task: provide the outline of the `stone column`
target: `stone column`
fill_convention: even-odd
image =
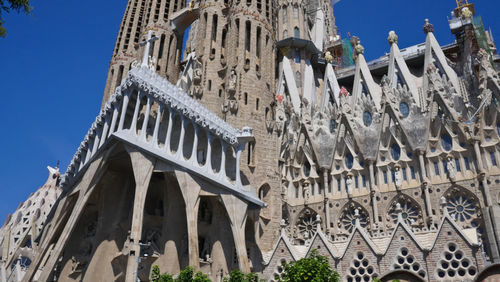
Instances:
[[[491,197],[489,186],[487,182],[487,179],[483,162],[482,155],[480,150],[479,141],[475,140],[474,144],[474,148],[475,156],[477,161],[478,169],[478,180],[482,183],[486,206],[492,206],[493,204]]]
[[[137,135],[137,126],[138,116],[139,112],[140,104],[143,94],[144,93],[140,92],[137,94],[137,98],[133,116],[131,125],[130,130],[135,135]]]
[[[378,212],[378,206],[376,198],[375,180],[374,177],[374,162],[370,160],[369,167],[369,175],[370,181],[369,179],[370,187],[370,193],[372,204],[373,211],[374,223],[378,228],[378,217],[379,219]]]
[[[239,264],[239,269],[245,273],[250,273],[250,267],[247,254],[245,236],[245,227],[246,223],[247,215],[248,204],[240,199],[233,195],[227,194],[222,194],[221,198],[227,211],[231,223],[231,227],[235,246]]]
[[[125,278],[125,281],[129,282],[133,282],[136,280],[139,263],[141,246],[139,245],[142,235],[143,219],[145,202],[151,177],[153,172],[154,164],[154,158],[145,155],[141,152],[131,148],[127,147],[131,159],[135,182],[135,191],[133,211],[131,231],[130,232],[130,247]]]
[[[424,195],[425,203],[428,220],[427,224],[429,225],[431,222],[430,218],[433,216],[432,211],[432,207],[430,199],[429,190],[428,186],[429,184],[426,172],[425,162],[424,161],[424,157],[425,151],[423,150],[419,150],[417,151],[419,158],[419,163],[421,179],[422,191],[423,189]]]
[[[487,182],[487,179],[479,144],[479,140],[474,140],[474,150],[478,168],[478,181],[480,181],[483,187],[483,191],[485,202],[485,206],[482,210],[484,216],[485,224],[485,229],[488,240],[489,245],[491,254],[491,259],[495,262],[500,262],[500,242],[498,241],[500,237],[500,230],[494,226],[497,221],[500,216],[500,210],[496,207],[494,207],[491,197],[489,186]]]
[[[45,265],[41,265],[42,256],[37,256],[28,270],[23,279],[25,281],[33,281],[35,273],[39,268],[44,268],[37,281],[48,281],[49,278],[63,251],[77,224],[80,217],[84,211],[88,199],[92,194],[93,190],[100,181],[107,169],[107,164],[103,161],[107,160],[107,156],[100,155],[102,156],[98,158],[91,163],[80,181],[72,191],[74,193],[79,190],[78,198],[79,197],[67,221],[59,238],[55,238],[58,228],[52,228],[45,242],[57,241],[54,247],[46,261]]]
[[[325,232],[326,234],[330,234],[330,223],[329,204],[329,200],[327,196],[328,182],[328,170],[329,169],[325,168],[323,170],[323,191],[324,201],[325,221],[326,219],[325,226]]]
[[[129,101],[131,93],[129,92],[125,94],[123,98],[123,103],[122,105],[120,118],[118,127],[117,131],[119,131],[123,129],[125,119]]]
[[[199,257],[198,234],[197,224],[198,222],[198,210],[200,199],[199,195],[201,190],[200,186],[188,173],[176,170],[175,172],[183,198],[185,203],[186,213],[188,243],[189,263],[195,270],[199,270]]]

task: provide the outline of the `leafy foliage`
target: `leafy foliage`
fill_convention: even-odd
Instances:
[[[284,265],[284,272],[281,277],[280,281],[287,282],[303,281],[304,282],[308,281],[317,282],[338,282],[340,278],[338,273],[331,268],[329,264],[328,259],[324,256],[319,255],[318,250],[313,250],[310,256],[306,258],[300,259],[299,261],[288,263]]]
[[[21,12],[21,11],[26,14],[30,14],[31,10],[32,12],[32,8],[30,5],[30,0],[0,0],[0,37],[5,37],[7,33],[6,29],[3,26],[4,22],[5,22],[2,16],[2,12],[9,13],[12,11]]]
[[[257,274],[253,273],[245,274],[238,270],[234,270],[230,273],[230,277],[228,278],[224,278],[223,282],[259,282],[264,280],[259,280]]]
[[[151,281],[156,282],[211,282],[207,275],[200,272],[195,273],[193,267],[188,267],[180,272],[178,276],[174,279],[171,275],[167,274],[168,273],[161,274],[159,266],[154,265],[152,270],[151,277]]]

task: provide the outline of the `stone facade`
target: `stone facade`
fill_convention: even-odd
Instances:
[[[397,33],[388,33],[389,53],[373,62],[366,62],[360,40],[352,38],[355,66],[337,70],[327,46],[339,45],[331,1],[203,0],[186,3],[180,1],[130,0],[124,17],[110,68],[102,109],[62,178],[63,193],[34,243],[37,247],[29,267],[22,272],[25,281],[71,280],[96,281],[147,281],[153,264],[174,275],[189,264],[219,282],[233,269],[256,272],[265,280],[278,280],[283,271],[283,263],[306,257],[314,250],[328,257],[332,267],[340,273],[343,281],[370,281],[377,276],[383,281],[435,281],[491,279],[499,272],[487,265],[500,262],[500,171],[498,102],[500,98],[500,78],[493,66],[497,63],[494,42],[485,45],[473,31],[479,29],[470,5],[458,8],[450,22],[451,31],[457,36],[457,43],[443,47],[435,40],[432,23],[424,22],[425,43],[399,50]],[[181,62],[182,36],[191,26]],[[2,258],[13,257],[15,250],[4,247]]]
[[[48,167],[49,175],[45,184],[38,189],[35,193],[31,194],[25,202],[20,204],[17,210],[7,218],[0,230],[0,281],[20,281],[36,255],[36,239],[40,234],[48,217],[51,217],[51,211],[55,204],[57,199],[61,194],[63,190],[59,187],[60,175],[58,168]]]

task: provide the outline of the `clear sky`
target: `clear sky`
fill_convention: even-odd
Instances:
[[[32,17],[14,14],[5,16],[8,37],[0,40],[0,118],[3,122],[0,144],[0,226],[6,216],[10,213],[45,181],[48,176],[47,165],[55,166],[60,159],[63,172],[99,111],[109,63],[118,29],[126,4],[126,0],[87,0],[83,1],[67,0],[55,0],[49,1],[31,0],[34,8]],[[349,32],[360,37],[368,59],[374,59],[388,52],[387,33],[394,29],[399,36],[399,46],[402,48],[423,42],[425,38],[422,27],[426,17],[434,24],[436,37],[442,45],[450,43],[454,40],[448,28],[447,17],[455,6],[455,0],[423,0],[419,1],[399,0],[355,0],[343,0],[335,5],[336,23],[343,38]],[[486,27],[491,26],[495,38],[500,38],[500,0],[476,0],[476,11],[482,16]]]

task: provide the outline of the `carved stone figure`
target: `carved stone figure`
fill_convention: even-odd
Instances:
[[[399,165],[397,165],[394,167],[395,185],[398,190],[400,190],[402,186],[402,182],[403,180],[401,169]]]
[[[227,88],[230,93],[234,93],[236,90],[237,78],[237,74],[235,69],[233,68],[230,73],[228,84],[228,88]]]
[[[450,155],[447,157],[446,166],[448,173],[449,178],[453,181],[454,179],[455,181],[456,173],[455,160],[453,156]]]

